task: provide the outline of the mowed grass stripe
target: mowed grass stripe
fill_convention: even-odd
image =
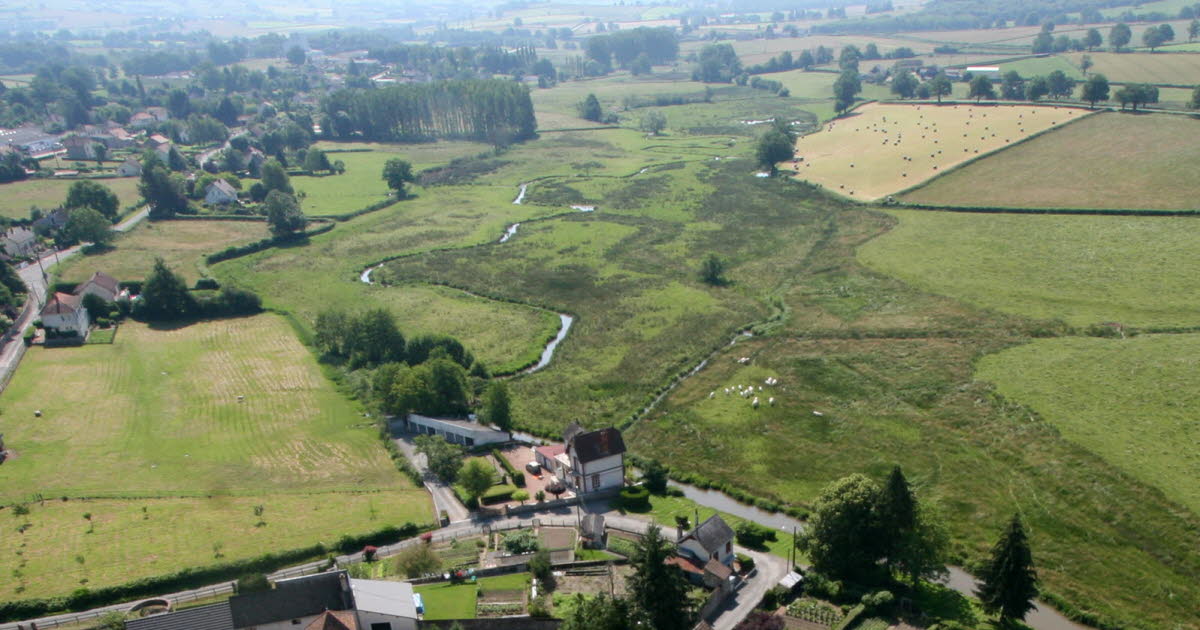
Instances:
[[[387,458],[367,420],[323,378],[313,356],[295,340],[293,331],[279,316],[265,316],[201,323],[163,332],[135,323],[123,325],[114,344],[55,350],[32,349],[4,395],[6,441],[19,455],[5,465],[5,478],[0,481],[0,497],[19,501],[38,491],[48,495],[201,494],[229,491],[248,492],[281,489],[408,487]],[[47,382],[57,383],[53,395],[44,388]]]
[[[1200,289],[1200,265],[1193,254],[1197,221],[1194,217],[1154,217],[981,214],[907,210],[891,212],[901,221],[895,229],[861,247],[858,259],[874,269],[895,276],[922,289],[997,311],[1041,319],[1058,319],[1075,326],[1113,322],[1142,327],[1200,326],[1200,313],[1193,298]]]
[[[1196,209],[1200,198],[1200,182],[1195,173],[1200,160],[1200,122],[1184,116],[1166,115],[1104,113],[1093,116],[961,168],[901,197],[904,202],[948,206],[1125,209]]]
[[[1088,448],[1134,477],[1161,490],[1168,497],[1200,515],[1200,424],[1195,421],[1200,405],[1200,335],[1140,336],[1128,339],[1069,338],[1040,340],[984,358],[979,364],[977,378],[994,382],[999,392],[1011,400],[1028,405],[1061,431],[1064,437]]]

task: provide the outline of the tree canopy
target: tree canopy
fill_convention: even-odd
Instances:
[[[399,197],[403,197],[405,193],[405,186],[415,180],[411,165],[408,161],[398,158],[391,158],[386,162],[382,172],[382,177],[390,189],[396,192]]]
[[[445,483],[452,483],[456,481],[463,466],[463,452],[460,446],[451,444],[441,437],[430,435],[422,435],[416,437],[414,441],[417,452],[425,456],[429,470],[440,480]]]
[[[96,211],[111,221],[117,219],[119,207],[119,201],[116,195],[109,188],[98,182],[86,179],[74,181],[69,189],[64,207],[69,209],[76,208],[89,208]]]
[[[73,240],[81,242],[89,242],[101,245],[109,244],[114,237],[111,221],[99,212],[89,207],[76,207],[70,211],[65,229],[67,236]]]
[[[991,613],[999,613],[1002,623],[1014,619],[1024,619],[1025,615],[1035,607],[1033,600],[1038,594],[1037,577],[1028,540],[1019,515],[1014,515],[1003,534],[992,550],[991,556],[980,576],[981,583],[977,594],[985,609]]]
[[[307,223],[307,219],[301,210],[298,203],[293,195],[277,190],[271,190],[267,195],[264,202],[269,229],[276,238],[286,238],[304,230]]]
[[[636,572],[627,579],[627,586],[632,602],[654,630],[689,630],[693,623],[687,595],[689,586],[679,567],[665,563],[674,555],[673,546],[662,534],[661,529],[656,525],[651,525],[636,545],[630,562]]]

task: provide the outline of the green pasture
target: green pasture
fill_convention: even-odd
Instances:
[[[1200,513],[1200,455],[1194,447],[1200,439],[1200,427],[1194,420],[1198,404],[1197,390],[1199,335],[1151,335],[1122,339],[1070,338],[1040,340],[982,359],[976,378],[995,383],[998,391],[1011,401],[1027,405],[1072,441],[1093,452],[1139,480],[1162,491],[1165,496],[1195,513]]]
[[[1071,58],[1064,55],[1055,55],[1047,57],[1037,57],[1004,63],[998,66],[1003,74],[1015,70],[1021,77],[1026,79],[1036,76],[1046,76],[1055,71],[1062,71],[1069,77],[1081,82],[1085,78],[1079,65]],[[1097,58],[1097,53],[1092,53],[1093,59]],[[1104,72],[1097,68],[1094,72]],[[1109,74],[1110,81],[1115,80]]]
[[[1111,322],[1140,327],[1200,326],[1200,318],[1190,297],[1198,290],[1196,269],[1189,262],[1195,218],[982,214],[894,210],[899,226],[860,250],[860,259],[871,268],[893,275],[924,290],[959,299],[976,306],[1037,319],[1058,319],[1076,327]]]
[[[812,500],[825,484],[857,471],[882,481],[893,465],[901,465],[922,501],[940,512],[954,536],[955,548],[969,563],[984,558],[1006,519],[1019,510],[1030,529],[1043,587],[1109,619],[1135,619],[1149,627],[1162,627],[1191,614],[1185,601],[1200,595],[1193,577],[1197,567],[1179,542],[1194,539],[1195,517],[1181,512],[1155,489],[1132,481],[1120,470],[1064,439],[1046,424],[1029,422],[1026,412],[992,400],[987,384],[972,381],[974,357],[1000,350],[1012,342],[1001,337],[909,339],[810,339],[782,336],[741,342],[713,358],[706,369],[684,382],[652,417],[637,425],[627,437],[638,454],[668,462],[672,467],[750,492],[802,504]],[[740,385],[764,386],[757,410],[748,399],[723,390]],[[1160,595],[1148,594],[1142,586],[1149,582],[1165,586]],[[769,375],[780,380],[774,388],[763,383]],[[1139,541],[1136,546],[1123,542],[1131,534]]]
[[[1200,83],[1200,55],[1183,53],[1177,54],[1168,53],[1132,52],[1123,53],[1103,52],[1095,52],[1090,54],[1094,65],[1088,72],[1104,74],[1110,82],[1123,83],[1144,83],[1191,86]],[[1079,67],[1083,53],[1071,53],[1063,56],[1072,66]],[[1176,25],[1177,32],[1186,37],[1187,22],[1183,22],[1182,28]]]
[[[16,219],[26,219],[30,217],[30,209],[35,206],[47,212],[57,208],[66,200],[67,193],[74,180],[60,179],[35,179],[4,184],[0,184],[0,216]],[[140,196],[137,191],[138,178],[107,178],[96,180],[117,194],[122,209],[140,202]]]
[[[172,270],[183,276],[188,283],[194,283],[202,274],[205,256],[231,246],[257,241],[270,235],[265,222],[255,221],[144,221],[132,230],[117,237],[108,251],[94,255],[77,255],[65,261],[55,269],[55,276],[65,282],[83,282],[95,271],[102,271],[122,281],[145,279],[154,266],[155,259],[161,257]]]
[[[321,542],[331,545],[344,535],[358,535],[407,522],[428,523],[433,518],[424,491],[394,488],[365,488],[360,491],[331,492],[318,486],[310,490],[205,496],[61,500],[57,495],[46,495],[44,501],[28,504],[29,515],[13,515],[11,507],[0,511],[6,534],[0,538],[0,554],[7,569],[0,577],[0,591],[6,600],[65,595],[81,587],[96,588],[174,572],[186,567],[196,567],[257,557],[269,551],[291,550]],[[262,516],[256,516],[255,507],[263,506]],[[16,528],[29,524],[22,534]]]
[[[1200,121],[1184,116],[1104,113],[1077,122],[964,167],[901,197],[904,202],[956,206],[1195,210],[1200,187],[1193,170],[1200,159]],[[1087,160],[1087,168],[1079,168],[1080,156],[1097,156]]]
[[[387,199],[391,193],[381,176],[385,162],[397,155],[380,152],[330,154],[330,161],[340,160],[345,163],[346,171],[340,175],[312,176],[295,176],[291,178],[291,183],[301,201],[301,205],[307,215],[341,214],[355,211]]]
[[[427,497],[397,472],[378,441],[377,431],[323,375],[315,360],[281,316],[264,315],[157,330],[135,322],[122,325],[113,343],[61,349],[32,348],[0,400],[5,409],[5,443],[13,451],[0,484],[0,502],[52,501],[43,518],[39,504],[29,518],[33,527],[20,536],[5,536],[0,548],[26,548],[24,574],[0,576],[8,586],[30,585],[28,596],[62,594],[78,586],[82,575],[92,585],[111,584],[215,560],[216,553],[242,558],[263,553],[266,536],[279,548],[331,540],[343,531],[365,532],[403,521],[425,522],[429,514]],[[61,548],[87,528],[83,512],[92,512],[97,531],[106,532],[73,549],[88,550],[96,557],[79,567]],[[265,504],[267,532],[250,538],[244,528],[255,526],[252,505]],[[160,548],[154,542],[177,535],[183,521],[196,540],[182,540]],[[107,498],[93,508],[79,506],[74,497]],[[154,506],[141,524],[141,505]],[[325,502],[340,507],[319,515]],[[277,527],[288,532],[282,536],[267,534]],[[370,509],[376,517],[361,518]],[[52,394],[44,386],[55,382]]]

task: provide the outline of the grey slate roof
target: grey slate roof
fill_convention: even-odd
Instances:
[[[614,455],[621,454],[626,451],[621,432],[617,429],[611,427],[594,431],[575,434],[568,442],[573,445],[576,456],[582,464]]]
[[[127,630],[234,630],[229,601],[219,603],[188,609],[182,611],[129,620],[124,623]]]
[[[229,600],[234,627],[243,628],[320,614],[327,610],[348,610],[354,607],[348,584],[343,587],[344,572],[333,572],[276,582],[276,587],[272,590],[235,596]]]
[[[710,553],[723,551],[726,544],[732,541],[734,537],[734,532],[719,515],[714,514],[685,536],[683,540],[692,539],[698,541],[703,548]]]

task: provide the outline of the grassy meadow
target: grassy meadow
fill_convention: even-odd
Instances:
[[[155,257],[161,257],[172,270],[183,276],[190,285],[201,276],[205,256],[230,246],[257,241],[270,235],[265,222],[249,221],[143,221],[137,227],[114,240],[112,249],[97,255],[76,256],[59,265],[55,272],[63,282],[81,282],[89,278],[94,271],[101,270],[120,280],[143,280],[154,267]]]
[[[0,400],[6,412],[5,438],[15,455],[5,463],[0,498],[5,503],[45,498],[49,503],[33,507],[32,527],[19,537],[6,536],[3,545],[29,562],[22,575],[0,575],[0,590],[40,583],[30,594],[59,595],[77,586],[81,574],[95,587],[211,561],[217,542],[230,559],[262,554],[261,536],[248,538],[243,530],[253,517],[252,504],[267,506],[266,522],[288,532],[283,538],[273,537],[280,549],[330,539],[343,532],[362,533],[401,521],[425,522],[429,517],[428,497],[397,472],[378,441],[376,430],[324,376],[314,359],[281,316],[261,315],[160,330],[136,323],[122,325],[113,344],[61,349],[33,348]],[[95,557],[79,566],[61,551],[66,532],[86,529],[83,512],[92,512],[97,531],[110,532],[83,546]],[[189,520],[188,530],[205,534],[161,550],[135,542],[177,537],[182,517]],[[111,538],[130,528],[147,536],[110,544]],[[145,523],[138,523],[142,505],[154,507]],[[381,517],[375,523],[360,518],[370,509]],[[75,498],[108,498],[91,507]],[[152,561],[127,562],[135,552]],[[45,382],[55,382],[53,395],[46,395]],[[314,507],[313,503],[337,505],[339,509]]]
[[[1151,335],[1122,339],[1071,338],[1041,340],[984,358],[979,364],[977,378],[995,383],[998,392],[1035,410],[1068,439],[1096,453],[1139,480],[1160,490],[1169,498],[1195,513],[1200,513],[1200,455],[1194,447],[1200,440],[1200,426],[1194,421],[1197,407],[1197,350],[1200,346],[1199,335]]]
[[[1130,82],[1189,86],[1200,83],[1200,55],[1188,54],[1151,53],[1147,52],[1129,53],[1096,52],[1090,54],[1094,65],[1089,72],[1104,74],[1110,81],[1119,83]],[[1071,53],[1065,56],[1073,67],[1079,67],[1084,53]],[[1183,22],[1181,31],[1186,39],[1187,22]],[[1140,35],[1135,35],[1135,41],[1140,42]]]
[[[902,196],[903,202],[956,206],[1195,210],[1200,184],[1194,176],[1194,166],[1200,158],[1200,121],[1173,115],[1104,113],[1095,115],[969,165]],[[1086,161],[1086,168],[1080,168],[1082,156],[1097,156]]]
[[[893,275],[920,288],[985,308],[1036,319],[1058,319],[1076,327],[1110,322],[1139,327],[1200,326],[1200,318],[1189,296],[1198,290],[1196,269],[1188,263],[1195,218],[1037,215],[967,214],[920,211],[893,211],[900,223],[897,228],[861,249],[859,258],[871,268]]]
[[[31,208],[35,206],[45,211],[50,211],[59,207],[66,199],[68,190],[74,180],[58,179],[36,179],[4,184],[0,184],[0,216],[16,219],[29,219]],[[122,209],[135,204],[141,199],[137,191],[138,178],[113,178],[96,180],[100,183],[110,188],[118,197]]]
[[[796,142],[797,161],[784,165],[783,172],[823,186],[836,193],[858,200],[876,200],[923,181],[966,161],[999,149],[1026,137],[1087,115],[1082,109],[1027,106],[913,105],[869,104],[827,125],[823,132],[802,137]]]

